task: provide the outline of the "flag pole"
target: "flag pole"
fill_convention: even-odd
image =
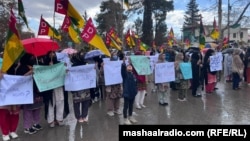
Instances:
[[[122,27],[122,49],[124,52],[124,32],[123,34],[124,26],[123,16],[124,8],[124,0],[122,0],[122,7],[121,18],[123,26]]]

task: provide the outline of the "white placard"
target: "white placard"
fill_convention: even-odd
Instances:
[[[68,91],[77,91],[91,88],[95,88],[96,86],[96,75],[95,64],[88,64],[90,65],[85,65],[77,66],[69,68],[67,74],[66,72],[65,81],[65,90]]]
[[[0,79],[0,106],[7,105],[16,105],[25,104],[29,104],[33,103],[33,80],[31,75],[29,76],[10,75],[4,74],[2,79]]]
[[[150,66],[152,73],[154,70],[155,66],[156,62],[157,64],[158,58],[159,55],[155,55],[153,56],[149,56],[150,60]]]
[[[108,61],[110,62],[105,62],[104,65],[104,73],[105,85],[108,86],[106,85],[121,84],[122,82],[121,71],[121,67],[122,61]]]
[[[157,63],[155,66],[155,83],[161,83],[175,81],[175,77],[174,62],[168,62],[164,63]]]
[[[220,54],[215,54],[217,55],[210,56],[210,70],[211,72],[216,71],[222,70],[222,55]]]

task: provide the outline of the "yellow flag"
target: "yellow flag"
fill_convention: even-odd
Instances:
[[[16,61],[21,55],[24,51],[23,45],[22,44],[19,38],[19,36],[18,32],[16,28],[16,17],[15,17],[13,12],[11,8],[11,12],[9,20],[9,28],[7,36],[7,40],[5,46],[3,55],[2,72],[6,73],[8,70]]]

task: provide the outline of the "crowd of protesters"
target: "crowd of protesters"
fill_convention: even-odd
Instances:
[[[81,50],[70,57],[70,64],[72,67],[76,66],[85,65],[89,63],[94,63],[97,75],[96,83],[98,87],[76,91],[71,91],[72,95],[74,114],[79,123],[88,122],[88,112],[90,105],[98,101],[102,98],[106,103],[107,110],[107,115],[112,116],[123,114],[125,124],[129,125],[138,122],[133,115],[134,107],[138,110],[142,110],[144,108],[149,108],[144,103],[144,99],[146,98],[149,82],[151,82],[155,85],[156,91],[158,94],[158,104],[166,107],[168,104],[167,94],[170,93],[169,89],[176,90],[178,91],[178,100],[182,102],[187,100],[188,89],[191,89],[193,97],[202,97],[202,88],[206,94],[211,94],[216,90],[216,86],[218,79],[218,71],[210,71],[210,56],[214,55],[219,52],[213,48],[208,49],[204,52],[198,49],[194,51],[185,52],[184,50],[177,51],[167,46],[163,51],[152,50],[150,53],[151,56],[158,55],[158,59],[157,63],[174,62],[175,75],[175,82],[155,83],[154,78],[146,75],[139,75],[136,71],[129,57],[120,51],[112,51],[111,54],[110,61],[122,60],[121,69],[122,83],[113,85],[106,86],[104,82],[104,64],[102,56],[94,57],[92,61],[88,61],[84,59],[85,52]],[[45,119],[51,128],[55,127],[56,125],[63,126],[64,122],[63,121],[69,112],[68,97],[68,93],[63,86],[43,92],[39,92],[35,82],[34,85],[33,91],[34,97],[34,104],[18,105],[12,105],[0,106],[0,125],[4,141],[8,141],[12,138],[19,138],[16,132],[19,121],[20,112],[23,111],[23,125],[24,132],[28,134],[33,134],[42,129],[41,120],[41,110],[44,106],[45,115]],[[232,82],[232,90],[240,90],[240,83],[245,82],[250,86],[250,48],[243,50],[236,48],[231,52],[223,55],[223,72],[226,82]],[[19,62],[11,66],[7,73],[10,75],[33,75],[33,65],[53,65],[59,62],[54,51],[50,51],[46,56],[36,58],[32,55],[27,53],[21,57]],[[193,79],[185,80],[180,69],[180,62],[190,62],[191,65]],[[144,55],[142,51],[136,51],[133,55]],[[124,100],[123,107],[119,106],[122,98]],[[0,74],[0,79],[4,77],[3,73]],[[127,59],[128,64],[124,63]]]

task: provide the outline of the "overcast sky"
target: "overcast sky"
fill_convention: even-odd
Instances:
[[[47,21],[48,21],[50,25],[57,27],[62,24],[64,16],[60,14],[56,13],[55,14],[55,20],[53,20],[54,10],[54,0],[23,0],[23,3],[25,10],[26,17],[28,18],[29,25],[34,33],[37,34],[38,29],[41,15],[43,15],[43,18]],[[181,35],[180,31],[183,24],[183,19],[185,12],[187,9],[186,7],[189,0],[174,0],[174,9],[176,9],[172,12],[169,12],[167,16],[167,21],[168,29],[172,27],[176,36],[181,36]],[[70,0],[71,3],[79,13],[83,14],[85,10],[90,17],[94,18],[95,15],[100,11],[99,7],[101,2],[105,0]],[[212,24],[214,17],[215,14],[216,16],[217,10],[213,10],[215,11],[206,12],[202,12],[203,17],[203,23],[206,24]],[[202,11],[206,8],[212,6],[210,5],[214,5],[216,0],[196,0],[199,10]],[[227,3],[227,0],[223,0],[223,3],[226,7]],[[124,26],[130,26],[131,24],[129,22]],[[124,29],[128,28],[130,27],[124,27],[126,28]]]

